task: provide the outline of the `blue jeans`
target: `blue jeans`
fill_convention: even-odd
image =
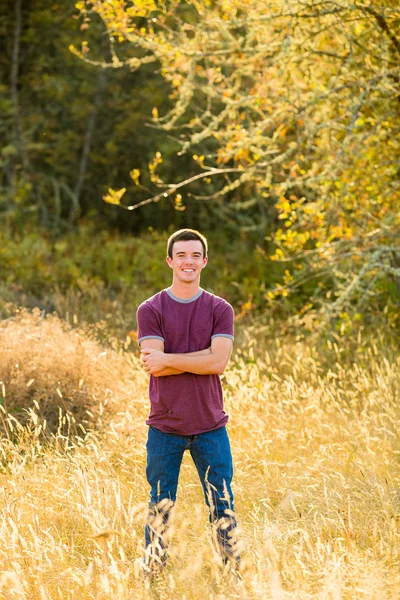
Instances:
[[[184,452],[189,450],[197,470],[203,490],[206,503],[209,508],[217,548],[225,562],[232,560],[238,562],[240,558],[237,550],[236,521],[234,514],[234,499],[231,487],[233,467],[229,438],[225,427],[196,435],[178,435],[164,433],[150,426],[148,434],[146,475],[150,488],[149,512],[145,529],[146,559],[147,564],[165,564],[169,538],[168,527],[172,509],[176,500],[179,474]]]

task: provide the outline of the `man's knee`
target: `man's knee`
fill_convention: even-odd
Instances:
[[[153,536],[160,537],[165,537],[166,531],[170,520],[173,507],[175,503],[170,498],[165,498],[156,503],[151,502],[149,506],[146,525],[150,530]]]

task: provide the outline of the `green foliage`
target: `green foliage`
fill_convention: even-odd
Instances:
[[[330,304],[331,316],[355,305],[357,310],[371,298],[380,296],[381,279],[394,280],[397,288],[400,272],[393,264],[399,261],[398,173],[399,137],[399,70],[400,42],[397,37],[400,11],[394,0],[386,0],[378,7],[371,3],[288,2],[263,3],[258,0],[201,3],[194,0],[164,4],[143,3],[140,22],[135,7],[119,0],[89,0],[78,5],[85,18],[101,17],[113,39],[128,45],[141,65],[144,50],[162,65],[162,73],[171,90],[172,108],[164,113],[153,109],[153,123],[167,134],[179,134],[180,156],[191,156],[204,175],[203,192],[192,191],[193,176],[184,178],[194,199],[210,201],[215,217],[244,231],[254,230],[273,238],[276,245],[275,260],[286,261],[287,278],[269,297],[281,298],[298,289],[306,277],[330,278],[323,304]],[[167,197],[176,190],[157,176],[151,180],[160,190],[146,202],[158,202],[163,192]],[[180,198],[175,207],[183,211],[185,202]],[[305,271],[295,278],[296,263]],[[136,209],[144,203],[131,203],[130,209]],[[181,192],[183,182],[175,182]]]
[[[26,229],[23,233],[11,234],[9,230],[0,229],[0,316],[7,317],[10,313],[9,303],[15,306],[37,307],[48,313],[54,311],[71,323],[103,323],[106,331],[123,338],[136,328],[135,315],[137,306],[145,299],[171,284],[171,273],[164,259],[166,252],[166,241],[171,231],[163,233],[151,229],[139,236],[109,230],[91,222],[82,221],[79,230],[73,230],[56,237],[41,229]],[[227,299],[234,305],[237,324],[253,324],[256,329],[263,329],[272,319],[274,332],[280,330],[303,339],[316,332],[330,339],[332,335],[351,338],[367,327],[382,328],[386,331],[397,332],[400,326],[396,292],[389,280],[381,280],[381,294],[370,303],[367,310],[355,312],[342,310],[336,318],[325,318],[320,306],[332,285],[329,278],[317,280],[304,276],[290,295],[285,293],[284,282],[292,283],[287,265],[268,259],[271,250],[265,245],[255,244],[252,238],[244,234],[221,235],[211,232],[208,236],[210,249],[210,260],[202,276],[202,287]],[[105,342],[108,335],[99,328],[98,337]]]
[[[76,312],[81,319],[91,322],[103,319],[102,312],[112,320],[115,326],[127,319],[133,324],[136,307],[141,301],[170,284],[171,274],[165,261],[168,232],[162,234],[152,229],[139,237],[110,231],[88,222],[82,223],[79,230],[70,231],[56,238],[36,229],[13,235],[6,230],[0,230],[0,279],[3,283],[2,295],[4,299],[32,307],[39,306],[48,311],[56,309],[65,316],[66,312]],[[251,313],[263,312],[270,307],[265,291],[282,277],[281,265],[265,259],[265,251],[244,236],[231,238],[210,233],[209,237],[210,243],[210,261],[203,275],[202,285],[218,295],[222,295],[234,304],[239,319]]]
[[[0,25],[0,135],[5,142],[0,150],[0,217],[13,232],[21,247],[0,248],[3,263],[12,265],[11,273],[0,267],[9,295],[11,286],[30,296],[29,304],[48,296],[45,305],[66,309],[63,293],[81,294],[79,303],[96,289],[115,294],[134,289],[138,297],[159,287],[165,273],[144,241],[144,250],[112,230],[141,236],[150,226],[160,232],[187,226],[209,231],[223,260],[209,263],[207,281],[212,289],[228,294],[243,317],[254,311],[273,311],[286,316],[298,311],[302,319],[319,309],[327,322],[342,322],[341,314],[369,314],[372,321],[380,311],[395,315],[400,296],[400,266],[398,201],[399,105],[398,99],[399,11],[396,2],[386,0],[378,7],[369,3],[289,2],[264,3],[257,0],[214,2],[132,3],[113,0],[72,3],[62,0],[50,6],[42,0],[33,5],[19,1],[7,4]],[[38,239],[29,223],[45,225],[52,237]],[[139,208],[131,212],[121,210],[117,204]],[[124,252],[139,257],[130,263]],[[92,223],[81,228],[80,218]],[[104,223],[113,231],[105,234]]]
[[[0,136],[3,143],[0,152],[0,217],[6,218],[9,225],[16,228],[27,222],[40,223],[50,230],[61,232],[74,226],[81,215],[105,213],[112,224],[138,231],[143,227],[142,221],[130,215],[122,215],[103,204],[102,197],[110,186],[120,188],[130,183],[129,173],[134,163],[144,172],[153,153],[153,143],[158,144],[160,136],[146,126],[153,106],[164,107],[169,103],[162,77],[148,68],[137,72],[129,68],[101,70],[78,59],[68,48],[72,44],[80,48],[86,36],[93,52],[104,62],[110,59],[110,47],[101,21],[93,18],[89,31],[78,21],[74,4],[66,0],[51,4],[40,0],[34,6],[21,2],[20,20],[19,55],[14,58],[16,10],[13,2],[4,11],[0,25]],[[171,156],[176,152],[176,142],[163,140],[164,161],[169,165]],[[17,71],[17,98],[12,99],[10,76],[14,64]],[[149,223],[155,211],[150,208],[144,215]],[[166,204],[165,214],[174,216],[173,206]],[[172,165],[169,169],[171,177],[178,176]],[[135,190],[135,197],[140,200],[143,190]],[[83,181],[79,185],[81,168]],[[17,131],[17,112],[20,132]]]

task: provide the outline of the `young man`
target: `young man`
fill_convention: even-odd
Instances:
[[[233,309],[226,301],[200,288],[200,276],[208,261],[206,238],[196,230],[184,229],[172,234],[167,243],[167,262],[173,273],[172,285],[141,304],[137,310],[138,336],[144,367],[150,376],[149,391],[151,407],[148,419],[147,462],[146,474],[150,489],[149,513],[145,530],[146,554],[145,565],[151,571],[165,564],[169,533],[168,524],[176,496],[180,467],[185,450],[189,450],[196,466],[210,513],[218,549],[224,562],[239,563],[236,538],[236,522],[234,514],[234,500],[231,488],[233,469],[230,445],[225,426],[229,416],[224,412],[221,382],[219,377],[224,371],[231,353],[233,338]]]

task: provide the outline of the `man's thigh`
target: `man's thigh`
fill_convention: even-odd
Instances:
[[[167,497],[175,502],[177,490],[179,474],[183,456],[187,442],[185,437],[171,434],[166,434],[150,426],[146,445],[147,453],[146,478],[151,488],[150,493],[150,499],[151,503],[157,503]]]
[[[208,486],[215,491],[219,497],[224,497],[227,491],[231,503],[233,500],[231,489],[231,483],[233,475],[233,464],[229,438],[225,427],[198,435],[191,448],[191,453],[200,477],[201,482],[206,494]]]

